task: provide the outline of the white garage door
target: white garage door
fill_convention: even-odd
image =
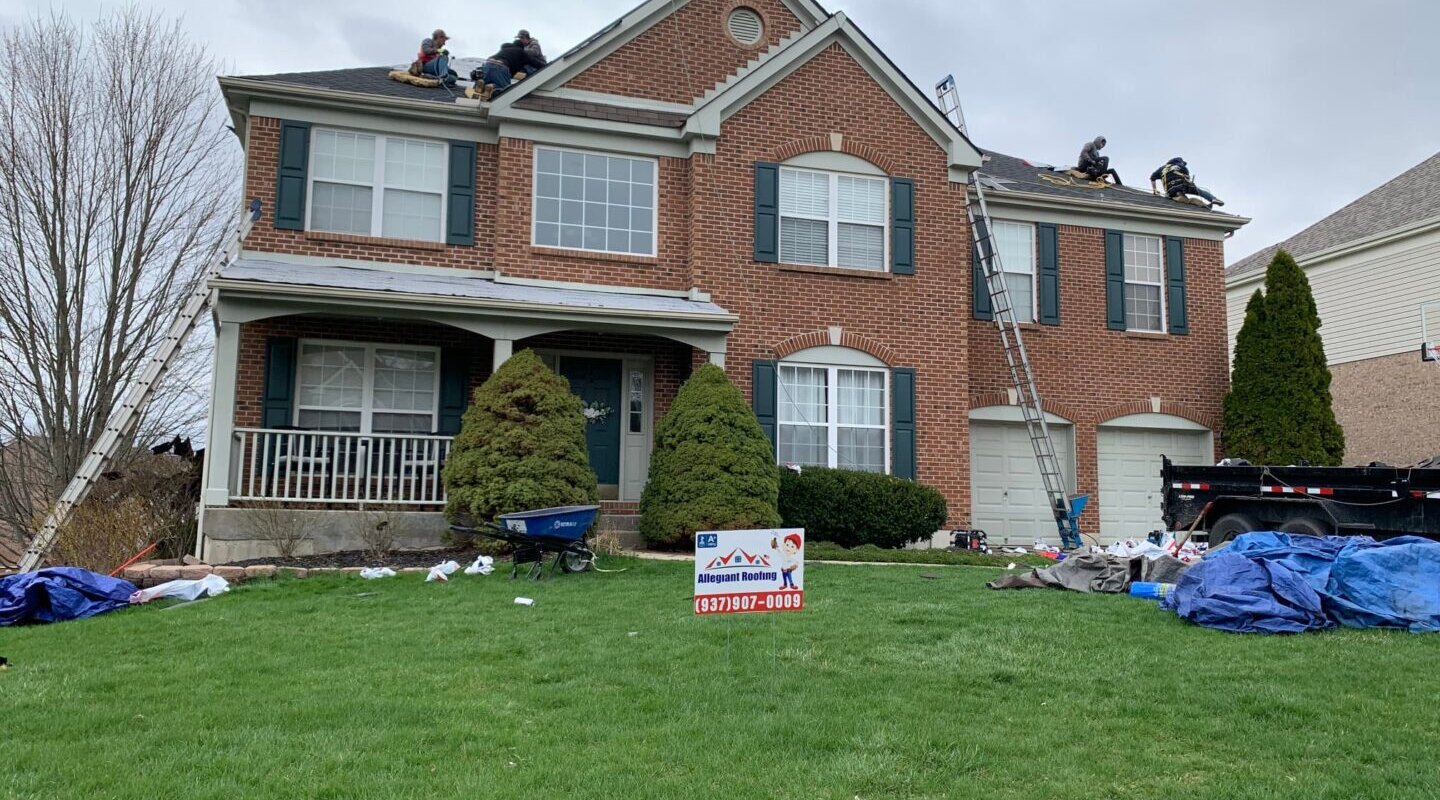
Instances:
[[[1104,544],[1126,538],[1138,538],[1163,527],[1161,519],[1161,454],[1180,464],[1202,465],[1213,463],[1209,432],[1201,430],[1174,430],[1100,426],[1097,441],[1100,514],[1100,532],[1094,532]]]
[[[972,507],[972,527],[986,531],[990,544],[1015,544],[1029,546],[1037,537],[1053,543],[1058,541],[1058,533],[1025,426],[1020,423],[972,420],[970,426]],[[1051,422],[1049,428],[1066,481],[1072,492],[1074,483],[1074,442],[1072,425]]]

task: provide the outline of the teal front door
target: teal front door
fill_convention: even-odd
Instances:
[[[602,486],[619,484],[620,465],[621,420],[624,416],[621,406],[622,361],[612,359],[587,358],[561,356],[559,373],[568,380],[573,392],[578,395],[587,408],[589,416],[586,426],[587,448],[591,466]]]

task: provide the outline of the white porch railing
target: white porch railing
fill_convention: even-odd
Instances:
[[[452,436],[380,434],[236,428],[229,496],[234,500],[350,504],[393,504],[442,505],[446,498],[441,472],[450,452]]]

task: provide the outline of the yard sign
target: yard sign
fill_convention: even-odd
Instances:
[[[803,609],[803,565],[804,529],[767,529],[752,530],[701,532],[696,535],[694,601],[696,614],[796,611]]]

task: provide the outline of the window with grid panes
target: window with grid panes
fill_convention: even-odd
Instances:
[[[1124,292],[1126,323],[1127,330],[1151,332],[1164,332],[1164,281],[1163,242],[1161,237],[1129,234],[1123,236],[1123,247],[1125,278]]]
[[[877,369],[781,363],[778,370],[778,411],[777,448],[779,463],[829,467],[882,473],[888,470],[887,372]]]
[[[648,256],[656,255],[656,209],[657,165],[654,160],[536,147],[535,166],[533,243],[542,246]]]
[[[300,345],[297,375],[296,426],[306,429],[374,433],[401,433],[428,434],[434,430],[438,398],[439,352],[435,349],[347,343],[304,341]]]
[[[1030,223],[994,221],[992,227],[996,251],[999,256],[1001,267],[1006,279],[1006,285],[1017,320],[1023,323],[1035,322],[1035,265],[1036,259],[1035,226]]]
[[[445,144],[437,142],[317,128],[312,136],[309,178],[309,220],[307,228],[311,230],[423,241],[442,241],[447,173]]]
[[[887,269],[889,181],[882,178],[782,167],[779,174],[780,261],[786,263],[883,271]]]

